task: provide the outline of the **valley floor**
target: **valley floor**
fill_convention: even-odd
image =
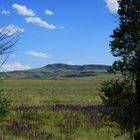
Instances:
[[[0,140],[129,140],[129,136],[126,134],[122,135],[118,135],[120,131],[116,124],[109,122],[104,122],[102,116],[102,112],[109,110],[101,104],[101,100],[99,96],[99,91],[97,90],[100,86],[101,82],[103,82],[116,76],[112,75],[107,75],[103,74],[97,76],[85,78],[70,78],[50,80],[35,80],[21,79],[3,80],[0,84],[0,88],[2,89],[0,94],[7,97],[11,102],[11,110],[7,117],[0,122]]]

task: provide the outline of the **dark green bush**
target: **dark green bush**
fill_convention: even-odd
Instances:
[[[10,103],[9,99],[5,98],[7,97],[0,96],[0,120],[7,116],[8,112],[9,114],[10,108]]]
[[[100,97],[101,97],[104,104],[109,106],[111,107],[111,111],[108,115],[110,116],[111,120],[117,122],[123,130],[125,130],[133,134],[135,127],[136,122],[137,124],[137,120],[136,103],[136,98],[135,89],[132,87],[131,82],[129,79],[119,79],[117,80],[113,80],[103,83],[101,89],[100,88],[101,93]]]

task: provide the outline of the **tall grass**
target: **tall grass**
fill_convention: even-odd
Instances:
[[[127,133],[119,136],[120,131],[116,124],[112,123],[106,123],[102,116],[102,112],[106,111],[110,111],[110,109],[102,105],[98,93],[97,89],[100,85],[101,82],[113,77],[106,75],[100,75],[96,77],[84,78],[72,79],[46,80],[6,80],[0,84],[1,88],[5,90],[0,94],[7,96],[11,99],[11,111],[9,115],[0,124],[0,139],[5,140],[129,140],[129,136]]]

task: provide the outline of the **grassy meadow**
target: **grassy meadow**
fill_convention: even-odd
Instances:
[[[1,93],[2,96],[6,96],[11,102],[11,110],[7,117],[0,122],[0,140],[129,140],[128,134],[118,135],[120,131],[116,124],[108,122],[104,122],[101,113],[108,109],[102,106],[101,100],[99,96],[99,91],[97,90],[100,86],[101,82],[114,78],[115,76],[110,74],[106,75],[101,73],[100,75],[92,77],[73,78],[69,78],[49,80],[45,80],[21,79],[3,80],[0,84],[0,88],[3,89]]]

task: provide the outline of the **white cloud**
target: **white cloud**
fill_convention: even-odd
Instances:
[[[9,64],[4,64],[0,69],[0,71],[7,72],[5,71],[9,71],[22,70],[31,69],[31,67],[27,65],[22,64],[18,62],[17,63]]]
[[[117,12],[119,4],[118,6],[118,4],[117,0],[105,0],[106,3],[108,8],[110,11],[110,12],[115,13]]]
[[[4,15],[9,15],[10,13],[8,10],[4,10],[4,9],[0,12]]]
[[[63,26],[59,26],[60,29],[65,31],[66,32],[69,30]]]
[[[38,57],[43,59],[47,59],[46,60],[50,58],[52,56],[47,54],[46,53],[34,51],[29,51],[31,52],[27,52],[27,56],[28,55],[35,57]]]
[[[73,62],[69,61],[65,63],[68,65],[74,65]]]
[[[5,34],[8,36],[14,35],[15,34],[19,32],[24,32],[24,29],[15,25],[11,24],[10,25],[6,26],[8,27],[0,28],[0,33]]]
[[[20,5],[15,3],[15,4],[12,5],[13,8],[17,10],[18,14],[26,16],[35,16],[35,12],[34,14],[33,10],[29,9],[24,5]]]
[[[49,16],[53,16],[55,14],[50,10],[45,10],[45,14]]]
[[[44,27],[48,29],[56,29],[56,27],[52,24],[47,23],[49,22],[44,21],[38,17],[27,17],[29,18],[25,18],[25,19],[27,23],[31,23],[36,24],[42,27]]]

